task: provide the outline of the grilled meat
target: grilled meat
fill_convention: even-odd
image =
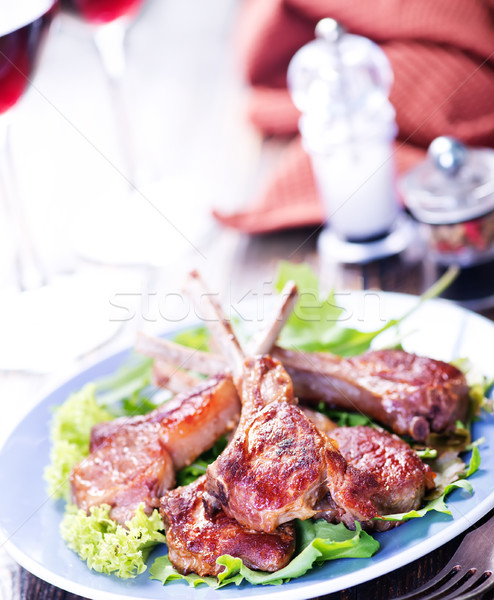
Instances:
[[[132,517],[139,503],[143,501],[147,514],[158,505],[158,499],[164,491],[174,485],[174,472],[189,464],[203,452],[212,446],[219,437],[233,428],[239,418],[239,400],[231,378],[222,374],[205,382],[187,394],[180,395],[147,415],[131,418],[124,418],[95,426],[92,430],[90,455],[73,468],[71,478],[72,496],[75,503],[87,511],[91,506],[108,503],[112,508],[109,516],[122,523]]]
[[[360,471],[372,474],[378,482],[379,488],[371,498],[380,515],[385,515],[410,511],[420,508],[426,492],[434,488],[434,474],[428,465],[424,464],[414,450],[405,442],[396,436],[383,430],[364,426],[340,427],[333,430],[330,434],[337,444],[341,453],[348,463]],[[396,522],[374,521],[367,524],[367,528],[382,530],[395,526]]]
[[[121,427],[106,439],[105,443],[74,467],[71,474],[72,499],[78,507],[88,511],[90,507],[105,504],[112,506],[110,513],[111,518],[122,524],[131,519],[140,503],[144,503],[146,511],[149,515],[153,508],[158,506],[158,499],[164,490],[174,485],[174,472],[172,459],[160,441],[159,423],[142,423],[131,427]]]
[[[98,424],[91,431],[90,452],[104,444],[109,435],[121,428],[133,427],[142,423],[160,423],[160,439],[172,458],[175,469],[178,470],[189,464],[216,441],[222,435],[235,427],[239,419],[240,403],[232,379],[227,375],[219,374],[201,383],[194,388],[177,396],[146,415],[128,418],[124,417]]]
[[[423,499],[424,491],[434,489],[434,474],[428,465],[425,465],[413,449],[405,442],[398,437],[383,430],[364,426],[340,427],[333,430],[330,435],[337,443],[343,455],[349,463],[360,470],[372,473],[380,482],[382,490],[374,499],[381,514],[387,514],[405,512],[416,509],[420,506]]]
[[[241,525],[220,510],[212,516],[205,513],[202,497],[207,477],[203,476],[191,484],[166,492],[160,501],[160,511],[164,521],[170,560],[176,569],[184,575],[193,572],[201,576],[216,575],[224,568],[216,563],[216,559],[225,553],[242,559],[245,565],[252,569],[271,572],[283,568],[289,561],[295,549],[295,532],[292,524],[284,524],[271,534],[254,531]]]
[[[424,441],[430,432],[441,432],[453,430],[457,420],[464,421],[467,415],[468,403],[468,387],[464,376],[459,369],[447,363],[397,350],[385,350],[368,352],[361,356],[343,359],[326,353],[305,353],[276,348],[272,355],[280,360],[291,376],[296,394],[305,400],[323,402],[333,407],[359,412],[387,426],[400,435],[408,435],[417,440]]]
[[[365,426],[339,427],[331,420],[321,413],[304,406],[303,411],[319,430],[324,432],[335,441],[341,453],[347,462],[358,470],[372,474],[378,482],[379,488],[371,499],[381,515],[399,513],[417,509],[421,506],[425,493],[435,488],[434,479],[435,475],[430,467],[424,463],[417,454],[407,443],[397,436],[379,428]],[[366,529],[383,530],[395,526],[397,522],[373,521],[365,524]],[[334,517],[329,513],[318,515],[330,520]]]
[[[232,441],[219,458],[207,469],[207,492],[204,499],[210,516],[220,506],[228,516],[245,526],[259,531],[272,532],[280,525],[296,518],[306,519],[320,512],[319,502],[330,495],[340,520],[353,527],[355,520],[365,521],[379,514],[371,499],[379,485],[373,476],[359,471],[348,465],[335,444],[310,421],[296,404],[290,378],[279,362],[267,357],[246,360],[241,392],[242,398],[242,414],[239,426]]]
[[[288,350],[275,346],[271,354],[281,362],[291,376],[296,396],[302,399],[315,402],[323,401],[330,406],[364,414],[390,428],[400,435],[408,435],[417,440],[424,441],[429,432],[443,433],[453,430],[457,420],[465,420],[468,404],[468,388],[464,375],[455,367],[447,363],[397,350],[372,351],[358,357],[342,358],[326,353],[309,353]],[[171,343],[162,344],[160,339],[153,344],[153,338],[141,337],[138,346],[144,354],[179,364],[187,363],[200,372],[208,374],[228,369],[227,361],[220,356],[197,352]]]

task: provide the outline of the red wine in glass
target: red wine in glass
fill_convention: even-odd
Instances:
[[[0,1],[0,8],[2,12],[2,19],[0,23],[0,115],[4,113],[17,103],[29,85],[43,41],[56,10],[55,0],[37,0],[33,2],[25,2],[25,0],[10,0],[10,6],[3,7],[4,2]]]
[[[86,22],[95,25],[99,25],[109,23],[125,16],[132,18],[138,11],[144,0],[65,0],[63,4],[69,11],[78,13]]]

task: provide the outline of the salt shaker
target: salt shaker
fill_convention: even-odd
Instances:
[[[310,157],[317,186],[324,205],[328,223],[319,240],[320,252],[331,253],[344,262],[364,262],[401,251],[410,239],[401,229],[400,209],[397,197],[393,144],[397,131],[394,109],[388,98],[393,79],[392,69],[386,56],[380,47],[367,38],[346,33],[340,24],[333,19],[325,18],[316,25],[316,39],[301,48],[291,60],[288,71],[288,85],[293,101],[302,114],[299,125],[304,146]]]
[[[471,308],[478,309],[494,305],[494,150],[489,148],[467,148],[458,140],[452,137],[442,136],[433,141],[429,147],[426,160],[415,167],[401,178],[400,185],[404,201],[413,215],[420,224],[428,247],[428,257],[439,269],[454,265],[462,267],[461,274],[446,294]]]

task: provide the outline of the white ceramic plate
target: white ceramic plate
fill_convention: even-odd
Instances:
[[[125,360],[127,352],[122,352],[96,364],[73,377],[41,400],[16,428],[0,452],[0,527],[7,549],[20,564],[39,577],[70,592],[96,600],[131,598],[136,599],[161,599],[165,596],[178,600],[204,600],[252,598],[295,600],[324,595],[367,581],[396,569],[432,551],[464,531],[494,506],[494,448],[491,442],[494,423],[493,416],[485,415],[474,427],[474,438],[485,437],[487,441],[481,446],[482,464],[480,469],[471,479],[475,492],[472,497],[460,489],[452,493],[449,502],[453,517],[431,512],[422,519],[413,520],[389,532],[377,535],[382,547],[371,559],[345,559],[329,562],[302,577],[281,586],[254,586],[244,584],[215,591],[206,587],[190,588],[183,582],[174,582],[163,588],[159,582],[150,580],[146,572],[131,582],[90,572],[74,553],[67,549],[59,534],[59,525],[63,512],[63,504],[52,500],[46,492],[42,474],[49,455],[49,424],[53,407],[63,402],[70,393],[81,388],[85,383],[111,373]],[[476,315],[444,301],[432,301],[421,307],[407,322],[405,328],[412,333],[404,343],[407,350],[446,360],[468,356],[488,377],[493,375],[494,324]],[[366,292],[338,295],[337,300],[345,309],[342,317],[346,323],[368,329],[376,327],[382,320],[402,314],[417,302],[416,298],[402,295]],[[161,547],[150,560],[165,550]]]

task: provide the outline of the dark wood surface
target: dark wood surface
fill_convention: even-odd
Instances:
[[[294,261],[303,259],[319,268],[315,243],[317,237],[311,229],[240,239],[233,256],[229,278],[233,288],[241,290],[249,288],[262,279],[266,281],[271,277],[278,260],[282,258],[289,258]],[[326,596],[324,600],[389,600],[414,589],[434,576],[447,563],[458,547],[464,535],[462,535],[427,555],[397,570],[363,584]],[[412,252],[405,255],[362,266],[341,267],[338,277],[350,288],[371,289],[379,289],[419,294],[426,288],[429,266],[425,265],[420,252]],[[78,597],[47,584],[29,573],[22,571],[21,580],[21,596],[23,600],[74,600]],[[488,318],[494,319],[494,309],[483,311]],[[171,588],[163,591],[164,597],[174,595]],[[483,597],[487,599],[494,599],[494,590]]]

